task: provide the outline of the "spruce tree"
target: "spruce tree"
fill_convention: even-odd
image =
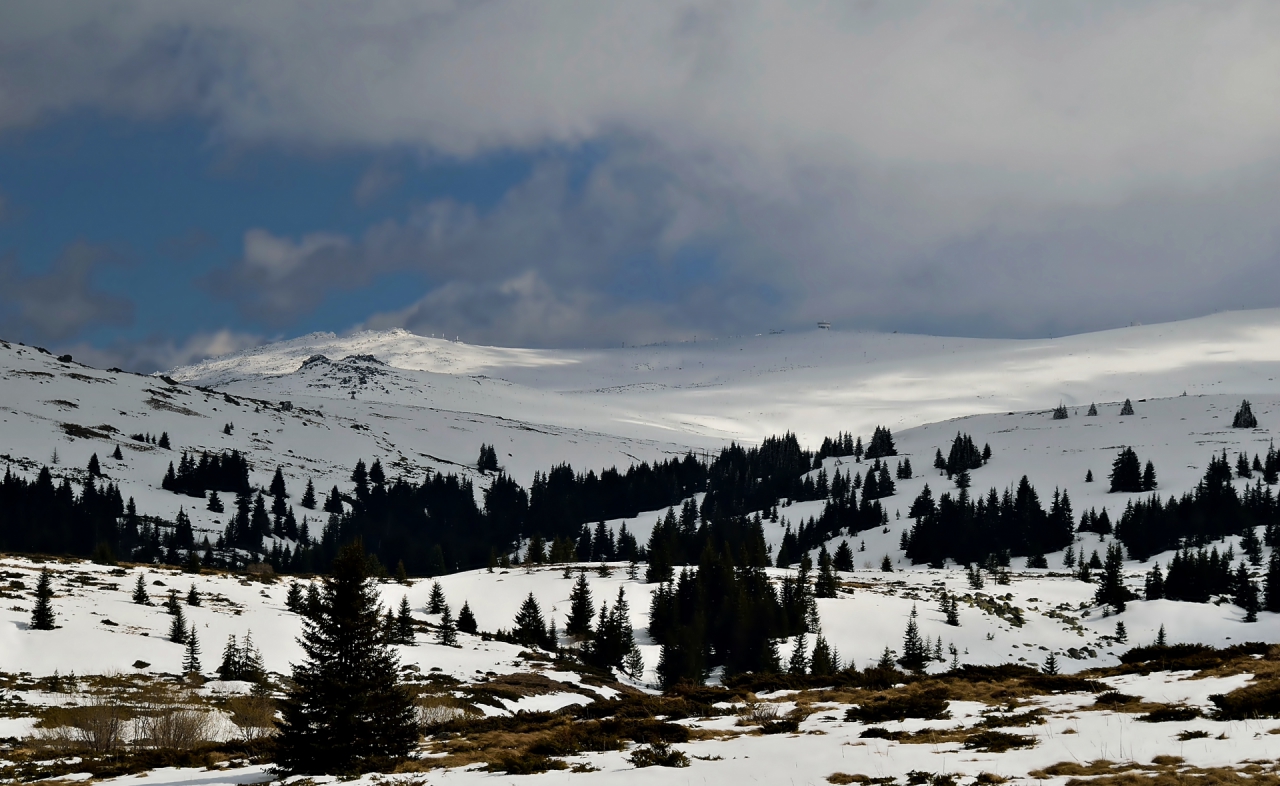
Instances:
[[[186,648],[182,668],[184,674],[197,674],[201,672],[200,651],[200,647],[197,638],[195,625],[193,624],[187,634]]]
[[[400,604],[396,618],[396,625],[397,643],[404,645],[413,645],[415,638],[415,631],[411,608],[406,596],[402,596],[402,600]],[[442,613],[447,613],[448,609],[447,603],[443,608]]]
[[[389,766],[395,760],[406,756],[418,738],[411,696],[398,681],[398,661],[381,636],[377,593],[369,579],[368,562],[359,541],[342,548],[333,563],[331,574],[325,581],[319,612],[305,623],[300,641],[306,660],[294,666],[291,686],[282,708],[283,723],[276,742],[277,762],[287,772],[310,774],[354,774]]]
[[[436,640],[438,644],[446,646],[456,646],[457,642],[457,627],[455,623],[451,612],[447,604],[446,604],[441,612],[441,620],[436,635]]]
[[[1125,492],[1130,493],[1142,491],[1142,470],[1138,457],[1131,447],[1124,447],[1113,462],[1110,478],[1110,492]]]
[[[1249,574],[1246,564],[1242,560],[1239,564],[1233,580],[1233,599],[1236,605],[1245,611],[1244,622],[1257,622],[1257,613],[1259,609],[1259,591]]]
[[[836,571],[847,572],[854,570],[854,559],[852,550],[847,541],[843,540],[837,548],[833,560],[833,567]]]
[[[51,577],[46,567],[42,568],[35,592],[36,602],[32,611],[30,627],[35,630],[53,630],[56,626],[56,616],[51,603],[53,592],[51,586]]]
[[[1247,399],[1242,401],[1241,405],[1233,419],[1232,428],[1257,428],[1258,421],[1252,412],[1250,403]]]
[[[883,557],[880,569],[883,572],[893,572],[893,566],[890,558],[887,554]]]
[[[317,505],[317,501],[313,481],[309,478],[303,495],[299,503],[302,507],[313,511]]]
[[[111,456],[113,459],[118,461],[123,460],[123,456],[119,445],[116,445],[114,450]]]
[[[1127,642],[1127,630],[1123,621],[1117,621],[1115,636],[1117,642],[1122,643]]]
[[[1153,461],[1147,460],[1142,476],[1141,485],[1142,491],[1146,492],[1155,490],[1157,486],[1156,474],[1154,468]]]
[[[1085,416],[1098,416],[1098,411],[1095,404],[1092,402]]]
[[[807,673],[809,664],[806,649],[806,637],[803,633],[796,636],[792,651],[788,661],[788,673],[795,675],[802,676]]]
[[[468,602],[465,601],[459,613],[457,621],[457,629],[462,632],[473,634],[477,633],[478,627],[476,620]]]
[[[90,477],[96,478],[102,476],[99,460],[97,454],[93,452],[87,466],[87,471]]]
[[[303,591],[301,585],[296,581],[292,581],[289,586],[288,592],[286,598],[286,608],[293,613],[301,613],[305,604]]]
[[[1134,414],[1134,410],[1131,401],[1126,397],[1119,414],[1122,416],[1129,416]]]
[[[216,490],[213,490],[210,495],[206,507],[209,512],[221,513],[225,511],[225,507]]]
[[[903,655],[898,659],[898,663],[908,670],[919,672],[923,671],[929,659],[926,642],[920,636],[917,621],[918,614],[914,604],[904,633]]]
[[[1123,555],[1122,548],[1119,543],[1113,541],[1108,547],[1106,560],[1098,588],[1095,594],[1095,601],[1100,604],[1110,605],[1118,613],[1124,611],[1130,594],[1123,584],[1122,570],[1123,564]]]
[[[814,596],[820,598],[833,598],[837,597],[838,580],[833,567],[833,561],[826,548],[825,543],[820,548],[818,564],[819,568],[814,585]]]
[[[186,643],[188,631],[185,618],[181,606],[174,606],[175,611],[172,613],[171,624],[169,635],[169,641],[176,643]]]
[[[839,669],[838,656],[830,646],[824,636],[819,634],[816,639],[813,651],[810,660],[810,673],[815,676],[826,676],[836,673]]]
[[[132,596],[133,603],[140,605],[151,605],[151,600],[147,591],[145,581],[144,575],[140,573],[137,578]]]
[[[446,603],[446,599],[442,587],[438,581],[432,583],[433,584],[431,589],[427,607],[427,614],[440,614]]]
[[[1051,651],[1050,652],[1046,659],[1042,670],[1045,675],[1057,675],[1059,672],[1059,667],[1057,658],[1055,653]]]
[[[1270,612],[1280,612],[1280,548],[1273,548],[1266,573],[1264,589],[1264,608]]]
[[[1157,634],[1155,645],[1162,647],[1167,646],[1167,639],[1165,627],[1162,623]]]
[[[516,642],[528,646],[541,646],[547,649],[554,649],[554,643],[551,639],[539,605],[531,591],[522,604],[515,619],[512,635]]]
[[[591,623],[595,612],[592,599],[590,588],[584,573],[579,573],[578,578],[569,596],[570,609],[565,629],[566,635],[581,639],[591,636]]]

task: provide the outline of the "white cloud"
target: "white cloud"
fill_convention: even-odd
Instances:
[[[243,350],[264,343],[264,336],[225,329],[198,332],[181,341],[153,336],[139,341],[118,341],[105,348],[84,343],[64,344],[57,351],[70,353],[78,361],[100,368],[116,367],[144,373],[162,371]]]

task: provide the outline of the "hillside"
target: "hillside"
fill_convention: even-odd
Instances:
[[[694,774],[718,780],[755,776],[753,760],[768,755],[766,778],[818,782],[839,771],[867,778],[908,778],[911,771],[1019,777],[1064,761],[1141,760],[1168,753],[1172,734],[1204,730],[1178,752],[1197,767],[1233,765],[1265,754],[1265,744],[1238,720],[1198,718],[1218,706],[1209,697],[1243,687],[1249,670],[1269,673],[1271,656],[1223,655],[1233,666],[1190,680],[1196,669],[1141,675],[1126,671],[1121,654],[1158,638],[1223,647],[1280,638],[1280,613],[1262,610],[1253,624],[1225,592],[1206,603],[1135,599],[1119,614],[1095,602],[1096,582],[1079,581],[1061,548],[1044,553],[1048,568],[1027,568],[1025,554],[1011,558],[1006,585],[992,564],[981,588],[952,560],[940,568],[911,564],[901,546],[915,524],[907,512],[923,489],[960,496],[955,480],[932,466],[960,432],[992,455],[970,473],[972,495],[1013,490],[1025,475],[1046,508],[1056,492],[1069,494],[1075,523],[1086,510],[1107,510],[1113,522],[1149,492],[1110,493],[1107,473],[1124,446],[1154,465],[1160,498],[1196,490],[1215,456],[1266,456],[1280,427],[1280,311],[1257,311],[1041,341],[1002,341],[819,331],[601,351],[525,350],[471,346],[399,332],[306,336],[152,376],[94,369],[25,346],[0,342],[0,452],[13,476],[31,480],[46,466],[54,482],[86,483],[90,457],[140,512],[171,522],[181,507],[192,519],[196,542],[221,536],[233,514],[208,511],[202,499],[161,489],[161,478],[185,453],[239,451],[248,460],[250,486],[265,491],[278,467],[290,495],[281,503],[317,535],[327,513],[299,505],[302,486],[341,489],[343,518],[371,504],[352,484],[357,459],[385,466],[389,486],[449,472],[472,482],[478,508],[497,477],[474,466],[481,444],[493,444],[502,470],[523,487],[564,461],[579,472],[694,455],[709,466],[731,440],[754,446],[790,430],[808,450],[843,431],[869,442],[874,426],[889,426],[897,447],[888,468],[909,459],[913,476],[896,476],[894,493],[877,499],[885,518],[821,540],[830,552],[847,542],[855,558],[833,597],[818,597],[810,632],[776,641],[784,668],[798,638],[807,654],[821,635],[853,673],[873,667],[887,647],[900,653],[908,617],[917,609],[921,635],[943,655],[907,682],[956,679],[954,668],[1015,664],[1043,669],[1051,652],[1060,671],[1103,681],[1053,691],[1008,683],[981,696],[950,682],[950,718],[876,722],[855,719],[869,686],[732,687],[681,725]],[[185,610],[204,647],[203,672],[210,676],[226,637],[252,632],[275,692],[297,657],[303,618],[285,607],[291,578],[210,568],[196,575],[161,565],[101,565],[67,558],[51,563],[13,554],[0,560],[0,591],[10,602],[0,614],[0,667],[7,692],[0,737],[29,736],[50,708],[101,694],[99,677],[66,696],[51,688],[51,676],[123,674],[131,685],[178,685],[183,646],[166,640],[170,615],[130,599],[139,575],[154,599],[195,586],[205,603]],[[508,628],[530,593],[563,630],[574,578],[585,573],[597,604],[625,591],[643,669],[600,671],[485,635],[461,635],[457,649],[433,642],[441,616],[427,613],[432,579],[378,584],[387,609],[408,598],[418,631],[415,644],[396,648],[428,705],[453,707],[459,718],[549,712],[657,692],[663,648],[649,633],[651,601],[659,586],[613,560],[606,575],[592,562],[464,570],[437,579],[455,614],[465,600],[484,634]],[[782,498],[733,518],[758,522],[771,561],[810,519],[820,519],[830,500]],[[966,737],[1004,706],[1045,716],[1013,750],[988,750]],[[568,757],[597,771],[571,778],[606,782],[661,777],[628,762],[637,737],[616,750]],[[214,680],[192,694],[219,719],[211,744],[232,745],[238,729],[229,701],[249,686]],[[234,771],[153,770],[144,782],[254,782],[272,777],[259,762]],[[41,566],[51,569],[59,629],[30,630],[32,591]],[[445,735],[428,747],[450,767],[429,776],[451,782],[491,777],[473,767]],[[842,454],[802,472],[810,480],[868,475],[870,464]],[[645,545],[666,505],[602,524],[616,538],[623,525]],[[1159,551],[1146,560],[1126,559],[1120,578],[1139,597],[1152,564],[1168,566],[1175,552]],[[0,771],[17,781],[76,773],[54,757]],[[1105,553],[1114,536],[1077,531],[1069,546],[1078,557]],[[759,726],[762,703],[768,713],[800,719],[779,736],[739,736]],[[1162,723],[1135,723],[1136,712],[1182,704],[1197,710]],[[1092,707],[1102,684],[1136,696],[1130,708]],[[1207,544],[1240,562],[1246,543],[1233,533]],[[773,586],[784,589],[796,574],[795,563],[762,569]],[[1255,474],[1223,480],[1239,496],[1265,487]],[[1232,416],[1247,397],[1258,427],[1231,428]],[[1272,550],[1266,546],[1250,575],[1261,587]],[[943,598],[958,598],[959,626],[947,624]],[[264,537],[263,549],[304,545],[277,534]],[[743,677],[715,669],[707,676],[712,686]],[[169,449],[134,434],[169,437]],[[492,545],[522,557],[514,542]],[[516,724],[552,722],[530,714]]]

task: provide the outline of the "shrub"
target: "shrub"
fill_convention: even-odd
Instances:
[[[567,765],[562,761],[543,755],[526,752],[525,753],[509,756],[490,763],[485,766],[484,770],[488,772],[504,772],[510,774],[521,775],[542,773],[551,770],[560,770],[567,769]]]
[[[1198,708],[1194,707],[1175,705],[1165,705],[1155,709],[1144,715],[1139,716],[1136,720],[1147,722],[1186,722],[1202,716],[1202,712]]]
[[[864,729],[859,736],[860,738],[900,740],[908,736],[906,732],[896,731],[890,731],[882,727],[874,726]]]
[[[965,749],[999,753],[1015,748],[1025,748],[1034,746],[1036,742],[1035,737],[992,730],[982,730],[969,735],[963,744]]]
[[[778,720],[765,722],[761,725],[760,731],[764,734],[794,733],[799,731],[799,720],[794,718],[783,718]]]
[[[1209,697],[1216,707],[1216,717],[1221,720],[1240,720],[1264,717],[1280,717],[1280,680],[1270,679],[1250,684],[1226,694],[1216,694]]]
[[[1138,702],[1139,698],[1131,695],[1125,694],[1112,690],[1098,695],[1095,699],[1095,705],[1102,706],[1118,706]]]
[[[845,717],[846,721],[859,721],[865,723],[877,723],[894,720],[902,721],[908,718],[932,719],[945,719],[949,717],[946,688],[933,687],[920,690],[903,690],[888,694],[881,694],[873,696],[859,705],[848,710]]]
[[[688,758],[684,753],[672,748],[667,742],[657,742],[650,745],[637,747],[628,758],[635,767],[640,768],[652,766],[657,766],[681,768],[690,766]]]

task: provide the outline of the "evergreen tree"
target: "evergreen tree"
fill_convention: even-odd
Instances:
[[[282,708],[283,720],[277,742],[277,762],[288,772],[314,774],[351,774],[380,768],[408,754],[418,737],[411,696],[398,681],[398,664],[394,653],[387,647],[381,634],[376,590],[370,585],[368,561],[358,541],[341,549],[325,582],[320,611],[306,622],[300,642],[306,659],[293,668],[293,682]]]
[[[175,611],[172,615],[169,636],[169,641],[176,643],[186,643],[186,639],[188,630],[183,612],[181,606],[174,606]]]
[[[796,636],[793,648],[790,656],[788,660],[788,673],[802,676],[807,673],[809,665],[806,649],[806,637],[803,633]]]
[[[457,646],[457,632],[458,628],[454,620],[451,611],[446,603],[442,611],[440,623],[437,629],[436,640],[438,644],[446,646]]]
[[[1142,491],[1142,471],[1138,457],[1131,447],[1124,447],[1113,462],[1110,478],[1110,492],[1126,492],[1130,493]]]
[[[294,613],[302,613],[305,607],[304,594],[301,585],[296,581],[291,581],[286,597],[286,606],[288,610]]]
[[[1258,588],[1249,574],[1246,564],[1242,560],[1239,564],[1233,580],[1233,599],[1236,605],[1245,611],[1245,622],[1256,622],[1259,608],[1259,593]]]
[[[896,661],[905,668],[912,671],[923,672],[929,658],[926,644],[920,635],[917,622],[917,611],[914,604],[904,634],[903,655]]]
[[[827,676],[839,672],[839,657],[820,633],[816,639],[813,652],[810,659],[810,673],[815,676]]]
[[[201,605],[201,597],[194,584],[191,584],[186,600],[188,606],[197,607]]]
[[[167,431],[163,432],[159,439],[158,443],[158,447],[166,450],[171,449],[170,440]]]
[[[1113,541],[1108,547],[1106,560],[1095,598],[1096,603],[1112,606],[1117,613],[1125,611],[1126,602],[1130,597],[1130,593],[1124,585],[1122,576],[1123,554],[1122,548],[1118,542]]]
[[[1153,462],[1149,459],[1146,463],[1141,480],[1141,485],[1142,491],[1147,492],[1155,490],[1157,486],[1156,474],[1154,468]]]
[[[1145,579],[1145,600],[1156,600],[1164,598],[1164,578],[1159,564],[1157,562],[1148,573]]]
[[[1085,482],[1090,483],[1094,482],[1093,474],[1091,469],[1086,471]]]
[[[446,599],[441,585],[438,581],[434,581],[432,586],[428,602],[427,609],[427,614],[440,614],[446,604]]]
[[[549,650],[554,648],[554,642],[550,636],[539,605],[531,591],[522,604],[515,619],[512,635],[516,642],[529,646],[540,646]]]
[[[883,557],[880,569],[883,572],[893,572],[893,566],[890,558],[887,554]]]
[[[309,478],[303,495],[299,503],[302,507],[313,511],[317,505],[317,501],[313,481]]]
[[[53,609],[51,601],[53,594],[51,586],[51,576],[47,569],[42,567],[35,592],[36,602],[32,611],[30,627],[35,630],[53,630],[56,626],[56,615]]]
[[[1126,398],[1119,413],[1122,416],[1129,416],[1134,414],[1134,410],[1131,401]]]
[[[187,633],[186,648],[182,668],[184,674],[197,674],[201,672],[201,664],[199,656],[201,651],[197,638],[195,625],[193,624]]]
[[[90,477],[97,478],[102,476],[99,460],[96,453],[93,453],[90,458],[87,467],[87,471]]]
[[[132,602],[139,605],[151,605],[151,600],[146,588],[145,579],[143,574],[139,573],[132,595]]]
[[[1069,418],[1069,414],[1067,409],[1064,404],[1060,403],[1052,412],[1052,420],[1064,420]]]
[[[241,665],[242,661],[241,652],[234,634],[231,634],[224,648],[220,665],[217,670],[219,679],[228,681],[239,679],[241,674]]]
[[[278,466],[270,483],[268,493],[274,498],[280,499],[287,497],[286,487],[281,468]]]
[[[405,645],[413,645],[415,634],[414,623],[409,602],[406,596],[402,596],[396,619],[396,625],[397,643]],[[447,603],[443,608],[442,613],[446,613],[448,609]]]
[[[872,460],[897,455],[897,452],[890,429],[878,425],[874,430],[871,440],[866,449],[865,457]]]
[[[478,630],[478,626],[474,615],[467,602],[465,602],[459,613],[457,621],[457,630],[470,634],[476,634]]]
[[[1154,645],[1162,647],[1167,646],[1167,639],[1165,627],[1162,623],[1161,625]]]
[[[590,588],[584,573],[579,573],[578,578],[569,596],[570,610],[566,624],[565,631],[566,635],[581,639],[591,637],[591,624],[595,613]]]
[[[1127,630],[1123,621],[1117,621],[1116,627],[1115,638],[1119,643],[1123,643],[1127,642]]]
[[[1258,421],[1252,412],[1250,403],[1247,399],[1242,401],[1241,405],[1233,419],[1232,428],[1257,428]]]
[[[1056,655],[1052,650],[1048,655],[1046,659],[1042,670],[1045,675],[1057,675],[1059,672],[1059,667]]]
[[[1091,403],[1090,407],[1086,414],[1086,415],[1091,417],[1094,416],[1098,416],[1098,411],[1095,404]]]
[[[1268,612],[1280,612],[1280,548],[1273,548],[1266,573],[1265,582],[1264,607]]]
[[[847,541],[842,540],[836,551],[833,560],[833,567],[836,571],[845,572],[854,570],[854,559],[852,550]]]
[[[208,511],[217,513],[221,513],[225,511],[225,506],[218,495],[217,490],[213,490],[211,493],[206,506]]]
[[[111,456],[113,459],[118,461],[123,460],[123,456],[119,445],[116,445],[114,450]]]
[[[819,598],[833,598],[837,597],[838,580],[833,567],[833,561],[826,548],[825,543],[820,548],[818,564],[819,569],[814,586],[814,595]]]

